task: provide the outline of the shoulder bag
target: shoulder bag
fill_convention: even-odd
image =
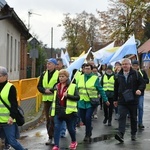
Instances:
[[[19,106],[17,108],[17,113],[15,117],[17,125],[20,126],[22,126],[25,122],[24,112],[22,108]],[[2,102],[7,108],[8,109],[10,110],[10,108],[4,101],[1,97],[0,95],[0,98]]]
[[[96,106],[100,105],[100,98],[99,97],[95,98],[92,98],[90,97],[86,87],[86,83],[85,82],[85,86],[86,92],[87,94],[90,99],[91,105],[94,107],[98,107]]]

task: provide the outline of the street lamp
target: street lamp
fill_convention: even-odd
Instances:
[[[36,15],[41,16],[40,14],[34,13],[30,10],[29,12],[28,10],[28,30],[30,30],[30,18],[32,14]]]

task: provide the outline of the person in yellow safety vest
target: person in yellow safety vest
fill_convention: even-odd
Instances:
[[[142,91],[142,92],[138,99],[138,128],[140,129],[144,129],[145,128],[143,124],[143,120],[144,108],[144,91]],[[146,85],[147,84],[149,83],[149,79],[146,72],[144,71],[146,70],[141,70],[139,66],[139,62],[137,60],[133,60],[132,63],[132,68],[140,73],[143,78],[143,79]]]
[[[98,73],[98,69],[97,66],[93,66],[92,73],[93,71],[93,74],[97,75],[99,77],[99,81],[101,81],[101,76],[99,72]],[[98,115],[97,114],[98,110],[98,106],[97,106],[94,111],[93,114],[92,118],[97,119],[98,119]],[[101,106],[102,104],[100,99],[100,101],[100,108]]]
[[[16,89],[14,85],[8,82],[8,75],[6,67],[0,66],[0,134],[4,137],[0,137],[5,139],[5,145],[4,149],[10,149],[10,145],[11,146],[16,150],[26,150],[28,149],[24,148],[23,147],[16,139],[20,138],[19,137],[19,130],[15,120],[15,117],[18,111],[17,110],[18,105],[17,100],[17,94]],[[8,109],[2,101],[3,100],[10,108],[10,110]]]
[[[74,149],[75,150],[77,146],[76,135],[75,128],[77,116],[77,101],[78,101],[80,97],[79,96],[78,91],[76,87],[76,84],[72,83],[70,83],[69,78],[69,73],[64,69],[63,69],[59,71],[59,83],[55,86],[54,93],[54,100],[52,104],[51,116],[55,117],[54,118],[54,148],[53,146],[52,150],[59,150],[59,144],[61,128],[64,120],[66,122],[67,128],[71,138],[71,143],[69,147],[70,149]],[[63,117],[62,115],[65,113],[65,114]]]
[[[59,80],[58,79],[58,75],[59,71],[57,70],[56,69],[57,61],[55,58],[51,58],[47,60],[47,69],[40,77],[37,87],[40,93],[42,93],[42,100],[44,103],[44,109],[46,120],[46,126],[49,140],[45,143],[46,145],[53,144],[54,140],[53,142],[53,138],[54,126],[53,119],[49,114],[51,108],[52,102],[54,98],[54,94],[52,92],[55,85],[56,84],[57,84]]]
[[[108,98],[108,100],[110,104],[108,107],[104,102],[103,109],[104,107],[103,111],[104,109],[104,118],[103,123],[106,124],[108,120],[108,126],[111,126],[112,117],[114,105],[113,104],[114,88],[115,75],[113,71],[113,67],[112,65],[108,65],[106,69],[106,73],[102,76],[101,80],[101,84]]]
[[[80,82],[80,77],[84,72],[84,67],[85,63],[83,63],[80,70],[75,69],[72,71],[71,82],[73,80],[73,83],[78,84],[79,80]],[[81,120],[79,109],[78,108],[78,113],[77,122],[76,126],[79,127],[83,125],[82,121]],[[74,78],[74,80],[72,79]]]
[[[98,76],[94,75],[92,72],[93,66],[90,64],[85,64],[84,69],[84,74],[80,76],[80,80],[77,86],[78,86],[79,91],[80,99],[78,103],[78,106],[80,114],[81,119],[85,126],[85,134],[84,141],[89,142],[90,142],[92,134],[92,115],[94,111],[95,108],[92,104],[91,106],[90,98],[98,98],[99,93],[103,99],[104,102],[108,105],[109,105],[109,103],[106,95],[103,89],[99,83],[99,79]]]

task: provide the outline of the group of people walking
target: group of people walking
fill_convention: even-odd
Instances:
[[[59,150],[59,143],[61,135],[61,132],[66,130],[67,128],[71,138],[71,142],[69,146],[70,149],[76,149],[77,145],[76,132],[75,133],[78,117],[80,119],[85,127],[85,136],[83,141],[88,142],[91,140],[92,132],[93,129],[92,124],[92,116],[97,113],[97,106],[91,104],[91,99],[94,98],[99,99],[103,104],[99,103],[102,105],[104,113],[104,118],[103,122],[104,124],[108,123],[108,127],[112,125],[112,115],[115,110],[117,116],[119,126],[118,131],[119,132],[115,135],[115,139],[122,143],[125,140],[123,139],[125,132],[126,119],[127,113],[130,117],[131,123],[131,140],[136,140],[137,124],[140,129],[143,129],[144,127],[142,120],[143,115],[143,111],[144,91],[147,83],[149,83],[149,80],[145,71],[141,71],[138,67],[134,67],[135,64],[139,66],[138,61],[132,63],[130,59],[126,58],[121,62],[116,62],[114,69],[112,65],[108,65],[102,70],[103,74],[98,72],[98,68],[91,62],[86,63],[82,65],[82,71],[75,70],[73,73],[73,78],[70,82],[70,76],[67,70],[63,68],[63,63],[61,59],[57,60],[53,58],[49,58],[47,62],[47,69],[40,77],[38,85],[38,90],[42,93],[43,97],[47,131],[49,138],[47,144],[54,144],[52,150]],[[137,110],[139,110],[139,118],[137,122]],[[61,61],[61,67],[59,67]]]
[[[130,59],[126,58],[121,62],[116,62],[114,69],[112,65],[105,65],[102,70],[99,71],[97,67],[91,61],[82,65],[82,70],[74,70],[71,78],[68,70],[63,68],[63,60],[61,59],[49,58],[46,65],[47,69],[42,74],[39,78],[39,81],[37,87],[40,93],[42,93],[42,100],[44,104],[44,108],[48,138],[46,145],[53,145],[52,150],[60,150],[60,138],[65,137],[66,129],[67,129],[71,138],[71,142],[69,146],[70,150],[75,150],[78,144],[76,136],[76,128],[77,124],[81,121],[85,127],[85,135],[83,141],[87,142],[91,142],[92,130],[93,130],[92,123],[92,116],[96,119],[98,118],[97,113],[97,109],[98,105],[94,105],[91,103],[91,99],[98,99],[100,103],[100,106],[104,113],[104,117],[103,124],[112,125],[112,116],[114,111],[117,115],[118,125],[118,131],[114,138],[120,142],[124,142],[124,138],[126,123],[127,113],[130,117],[131,125],[131,140],[135,141],[136,137],[137,127],[144,130],[143,119],[144,95],[144,91],[149,81],[148,77],[145,71],[139,68],[139,62],[135,59],[132,63]],[[5,142],[6,150],[11,146],[17,150],[25,150],[17,140],[19,134],[17,125],[15,122],[15,116],[17,105],[16,90],[14,86],[8,82],[8,78],[7,71],[5,67],[0,66],[0,96],[12,109],[8,110],[0,99],[0,136],[4,138]]]

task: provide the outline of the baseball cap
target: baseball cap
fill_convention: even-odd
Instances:
[[[57,65],[57,60],[55,58],[51,58],[46,61],[49,62],[50,62],[56,65]]]

